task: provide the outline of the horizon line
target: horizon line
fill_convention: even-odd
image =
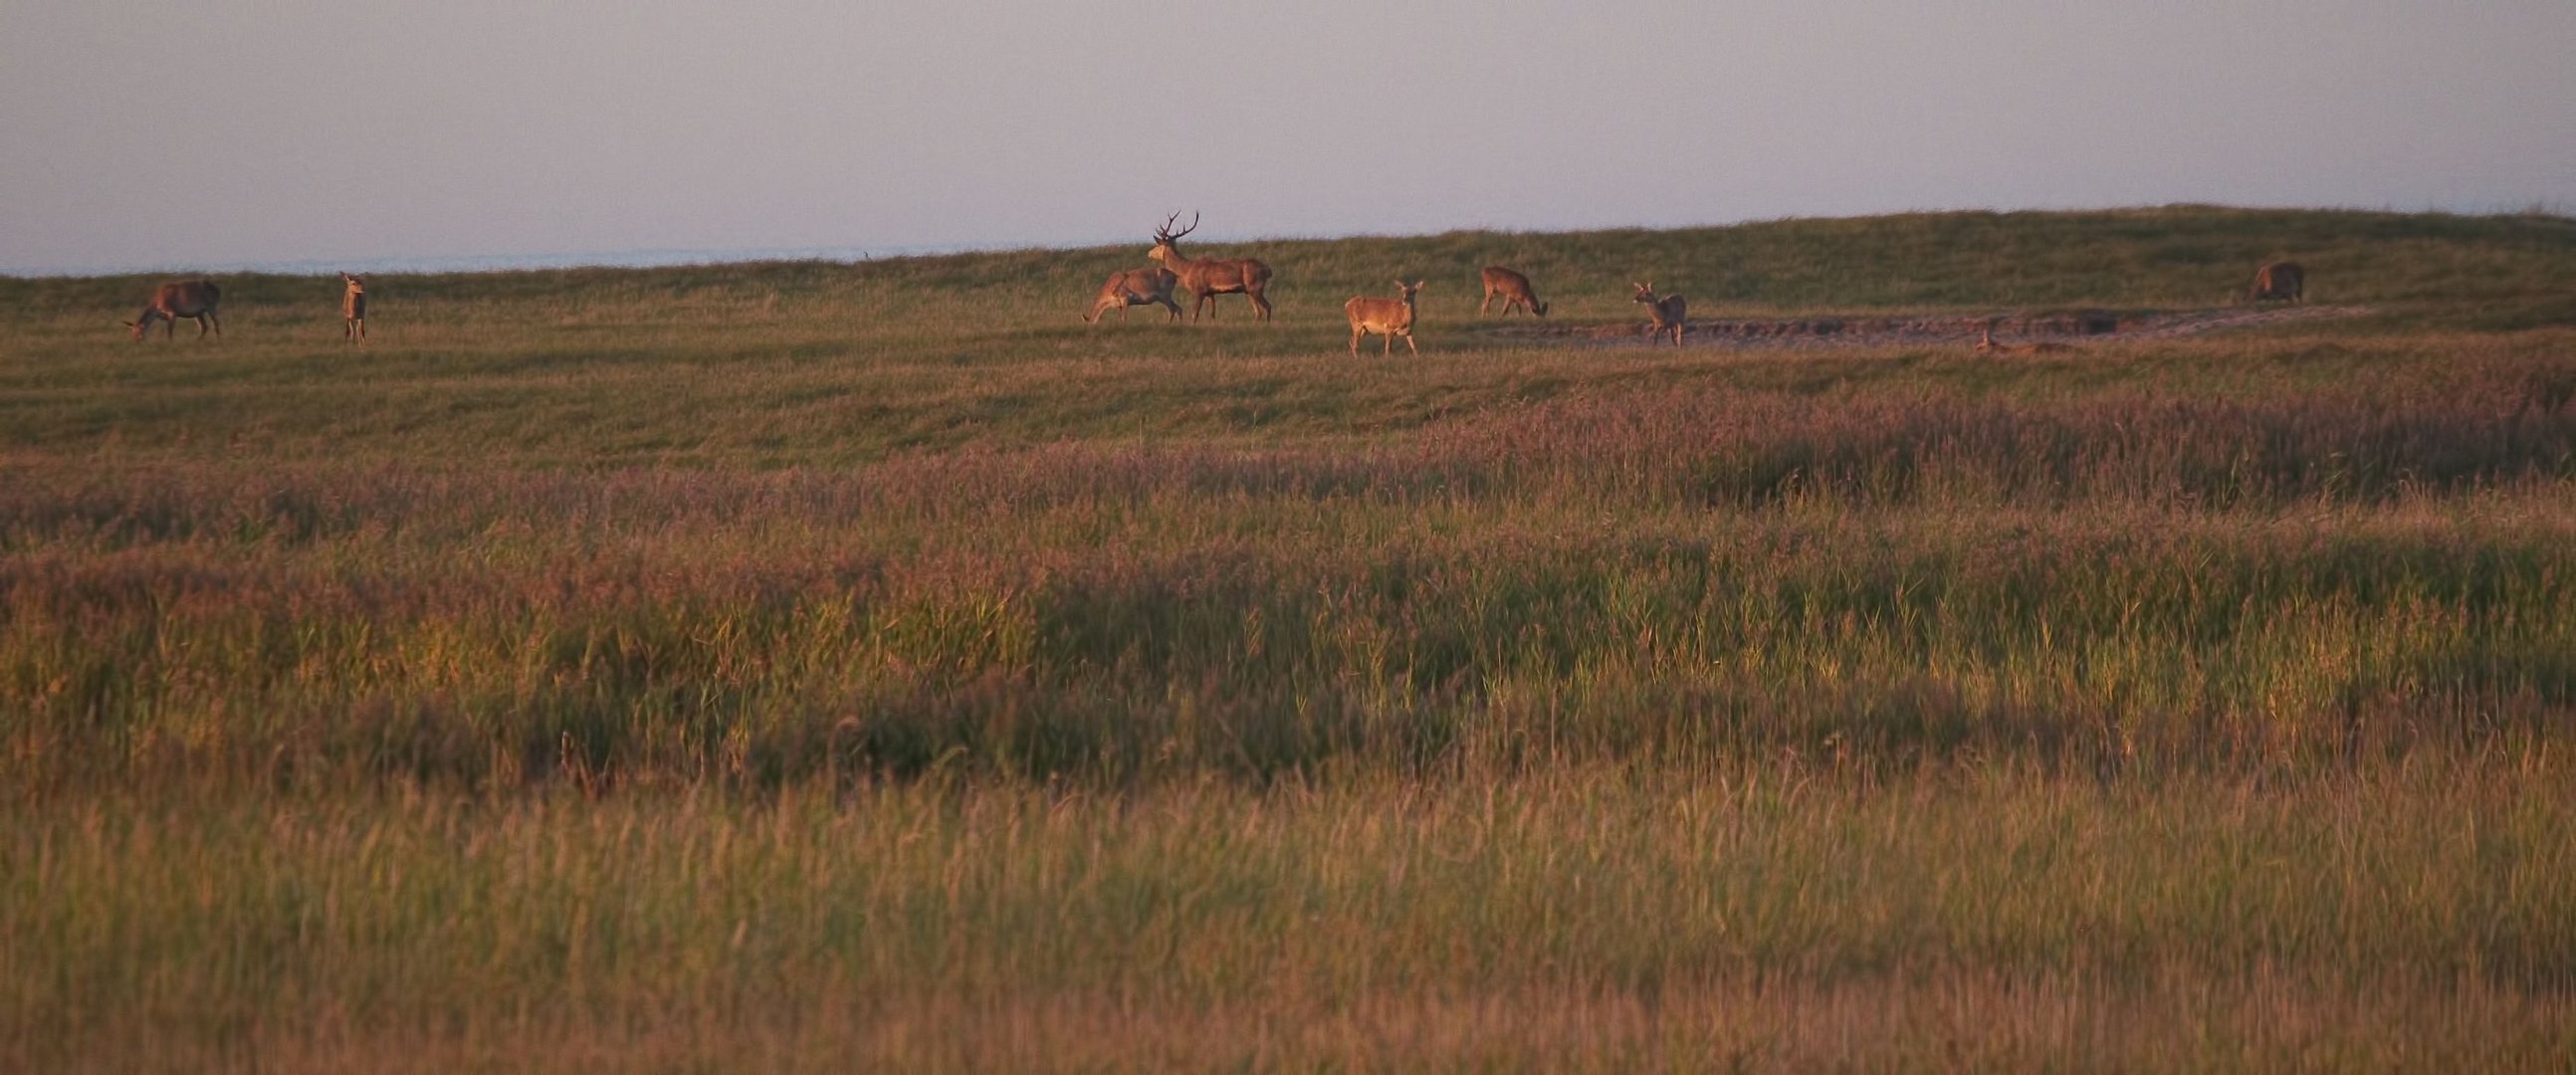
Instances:
[[[1126,240],[1097,240],[1070,243],[960,242],[796,247],[640,248],[578,252],[494,253],[352,258],[305,258],[202,262],[166,262],[0,268],[0,278],[31,280],[97,278],[174,273],[238,273],[297,276],[360,272],[430,275],[585,269],[643,269],[810,261],[855,264],[873,261],[962,254],[1090,250],[1122,245]],[[1841,221],[1924,215],[1996,214],[2087,214],[2195,209],[2243,212],[2357,212],[2404,216],[2543,217],[2576,223],[2576,213],[2563,206],[2535,203],[2518,208],[2492,207],[2486,209],[2239,205],[2205,201],[2078,207],[1982,207],[1926,208],[1844,215],[1787,215],[1697,223],[1627,224],[1528,231],[1491,225],[1406,233],[1363,231],[1323,234],[1212,235],[1206,241],[1213,244],[1415,238],[1480,231],[1508,234],[1577,234],[1624,231],[1684,231],[1803,221]]]

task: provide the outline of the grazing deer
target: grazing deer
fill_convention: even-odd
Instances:
[[[165,282],[157,287],[152,297],[135,320],[122,323],[133,330],[133,339],[140,342],[156,320],[168,322],[164,338],[175,338],[175,322],[182,318],[195,319],[200,329],[200,339],[205,337],[211,323],[215,337],[221,338],[220,320],[217,314],[220,292],[216,285],[204,279]]]
[[[2007,344],[1995,340],[1992,335],[1993,324],[1989,322],[1982,331],[1980,342],[1973,347],[1978,354],[1999,355],[2057,353],[2066,353],[2076,350],[2072,345],[2051,341],[2039,341],[2017,344]]]
[[[2258,269],[2248,294],[2248,301],[2255,302],[2277,299],[2286,300],[2295,304],[2302,301],[2304,290],[2304,270],[2297,262],[2283,260],[2267,263]]]
[[[1686,328],[1685,318],[1686,306],[1684,298],[1679,295],[1658,297],[1651,282],[1633,283],[1636,291],[1631,300],[1648,307],[1651,320],[1650,346],[1668,331],[1676,347],[1681,346]]]
[[[1179,277],[1168,269],[1158,268],[1123,270],[1112,273],[1104,283],[1084,321],[1095,324],[1110,308],[1118,308],[1123,324],[1129,307],[1160,303],[1169,311],[1167,320],[1178,320],[1181,311],[1171,295]]]
[[[1418,356],[1419,352],[1413,333],[1416,317],[1416,296],[1423,283],[1396,280],[1402,298],[1392,299],[1362,296],[1349,299],[1344,306],[1352,331],[1350,346],[1351,354],[1356,358],[1359,341],[1367,334],[1376,333],[1385,336],[1383,354],[1391,355],[1392,340],[1399,335],[1405,338],[1412,353]]]
[[[1524,274],[1504,266],[1488,266],[1481,271],[1484,298],[1480,306],[1480,314],[1487,312],[1493,299],[1498,295],[1507,299],[1502,315],[1507,317],[1515,307],[1525,307],[1536,317],[1543,318],[1547,315],[1548,305],[1536,297],[1530,281]]]
[[[1242,293],[1251,298],[1258,320],[1269,321],[1272,308],[1264,293],[1273,272],[1266,264],[1254,259],[1191,259],[1180,254],[1176,241],[1194,231],[1199,221],[1195,213],[1192,226],[1175,233],[1169,229],[1177,220],[1177,211],[1156,232],[1156,244],[1147,255],[1178,276],[1179,285],[1195,296],[1192,320],[1195,324],[1203,311],[1213,320],[1216,295]]]
[[[366,296],[366,277],[352,275],[343,271],[340,275],[344,283],[343,309],[344,323],[344,339],[353,344],[362,344],[366,336],[365,323],[367,301]]]

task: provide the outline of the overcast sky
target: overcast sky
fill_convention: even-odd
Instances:
[[[2576,209],[2576,0],[1996,0],[1503,2],[1290,0],[1251,4],[822,0],[448,0],[397,3],[362,0],[0,0],[0,272],[146,268],[620,251],[1067,245],[1142,240],[1173,209],[1203,211],[1207,238],[1692,224],[1922,209],[2120,206],[2177,202],[2454,210]]]

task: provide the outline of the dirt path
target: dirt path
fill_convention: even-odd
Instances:
[[[2179,338],[2280,323],[2356,316],[2370,312],[2367,306],[2248,307],[2177,311],[1967,315],[1928,317],[1832,317],[1781,319],[1714,319],[1689,321],[1689,344],[1740,349],[1833,349],[1913,345],[1974,345],[1991,324],[1997,342],[2006,344]],[[1550,325],[1535,321],[1485,328],[1482,335],[1507,341],[1576,346],[1645,346],[1647,325],[1642,319],[1633,324],[1602,326]]]

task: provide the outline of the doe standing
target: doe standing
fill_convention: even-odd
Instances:
[[[344,340],[353,344],[362,344],[366,335],[365,323],[367,299],[366,294],[366,277],[342,272],[340,276],[344,283],[343,311],[344,321]]]
[[[1400,291],[1401,299],[1391,299],[1362,296],[1348,300],[1345,306],[1352,332],[1350,350],[1355,358],[1360,340],[1369,332],[1385,336],[1383,354],[1391,354],[1392,341],[1398,334],[1405,338],[1412,353],[1420,354],[1413,335],[1416,310],[1416,296],[1423,283],[1419,281],[1409,283],[1399,280],[1394,282]]]

